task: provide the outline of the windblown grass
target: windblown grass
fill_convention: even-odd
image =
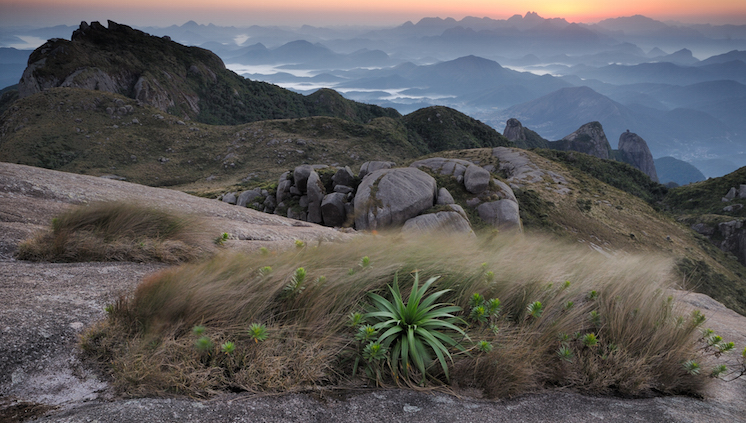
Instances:
[[[652,393],[700,393],[707,377],[687,374],[681,363],[696,357],[696,326],[687,317],[676,321],[675,306],[665,293],[671,281],[671,262],[652,256],[623,256],[610,259],[580,247],[536,238],[499,236],[489,241],[436,237],[405,239],[395,236],[368,236],[343,244],[327,244],[274,254],[222,254],[208,261],[165,270],[146,279],[131,296],[122,298],[109,308],[109,318],[85,333],[82,348],[110,369],[119,388],[129,395],[158,395],[181,394],[204,396],[224,390],[287,391],[322,385],[346,383],[351,378],[353,358],[357,347],[348,318],[351,312],[361,311],[369,291],[388,296],[387,286],[397,272],[404,297],[412,287],[412,272],[419,272],[421,280],[440,275],[432,290],[452,289],[438,301],[462,306],[465,320],[469,313],[469,299],[475,291],[487,298],[500,298],[503,308],[495,327],[474,323],[465,329],[471,338],[460,341],[469,353],[453,351],[450,382],[453,386],[479,388],[489,397],[512,396],[544,387],[561,386],[595,394],[648,395]],[[213,345],[208,351],[195,348],[194,326],[203,326]],[[267,325],[269,338],[262,342],[255,341],[246,330],[252,322]],[[291,284],[291,277],[300,266],[308,272],[303,285]],[[544,304],[541,317],[531,317],[526,307],[537,300]],[[448,383],[436,366],[431,366],[431,384]],[[492,343],[492,351],[484,353],[472,348],[480,339]],[[596,346],[583,346],[582,337],[592,332],[599,340]],[[232,353],[221,352],[220,345],[231,340],[237,347]],[[559,358],[558,351],[563,345],[572,352],[569,357]],[[370,266],[360,265],[363,256],[370,258]],[[386,383],[402,383],[389,378]]]
[[[52,220],[51,230],[41,233],[19,245],[18,258],[25,260],[65,262],[92,261],[159,261],[173,263],[188,261],[197,258],[212,249],[208,236],[203,233],[195,219],[142,205],[122,202],[100,202],[74,208]]]

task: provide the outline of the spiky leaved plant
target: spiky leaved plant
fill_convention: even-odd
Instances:
[[[432,360],[431,352],[435,354],[447,379],[449,376],[446,358],[452,359],[448,347],[453,346],[459,347],[458,343],[444,331],[454,332],[468,338],[462,329],[453,323],[464,322],[452,314],[461,310],[459,306],[447,306],[434,302],[449,290],[441,290],[423,298],[426,290],[437,280],[437,276],[429,279],[419,288],[419,275],[415,273],[413,286],[408,300],[405,304],[399,289],[398,275],[395,275],[393,285],[389,289],[393,297],[392,302],[375,293],[368,294],[373,304],[372,309],[365,316],[367,321],[375,323],[374,327],[382,332],[378,340],[382,347],[391,351],[390,357],[391,367],[397,377],[400,371],[405,378],[409,378],[410,362],[414,364],[422,376],[421,384],[425,383],[428,368]]]

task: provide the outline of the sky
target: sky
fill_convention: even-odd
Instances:
[[[298,26],[304,24],[320,26],[368,25],[375,26],[398,25],[409,20],[415,22],[424,17],[452,17],[458,19],[469,16],[505,19],[513,15],[533,11],[545,18],[561,17],[571,22],[593,23],[608,18],[640,14],[662,21],[674,20],[689,23],[746,24],[746,0],[606,0],[571,0],[567,1],[549,0],[353,0],[137,0],[118,1],[86,0],[0,0],[0,26],[31,25],[35,26],[76,25],[83,21],[105,21],[109,19],[132,26],[159,26],[180,25],[190,20],[203,24],[243,26],[258,25],[275,25]]]

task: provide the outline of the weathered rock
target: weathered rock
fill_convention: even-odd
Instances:
[[[245,191],[239,195],[238,199],[235,204],[241,207],[245,207],[256,199],[262,196],[260,189],[251,190]]]
[[[473,208],[479,205],[482,201],[480,198],[476,197],[475,198],[467,199],[466,201],[466,205],[471,208]]]
[[[429,175],[419,169],[411,168],[381,169],[369,174],[362,182],[354,199],[355,209],[355,222],[357,230],[378,229],[401,225],[407,220],[419,214],[423,211],[433,206],[437,189],[436,181]]]
[[[741,198],[746,198],[746,184],[741,184],[739,188],[738,197]]]
[[[503,199],[509,199],[518,203],[518,202],[512,189],[508,185],[501,181],[497,179],[492,179],[493,183],[499,190],[500,197]]]
[[[299,206],[302,208],[307,208],[309,203],[308,202],[308,196],[306,195],[304,195],[299,198]]]
[[[335,188],[339,185],[351,187],[354,183],[354,175],[352,171],[348,165],[343,168],[338,169],[336,173],[332,176],[333,186]]]
[[[370,161],[362,164],[360,169],[359,176],[362,180],[366,175],[368,175],[378,170],[385,169],[389,169],[396,165],[394,162],[380,161]]]
[[[266,213],[273,213],[277,205],[275,196],[268,195],[265,199],[263,205],[265,206],[264,211]]]
[[[355,190],[353,188],[345,185],[337,185],[335,186],[334,187],[334,192],[337,192],[345,194],[351,193]]]
[[[479,215],[484,221],[501,230],[513,230],[522,231],[522,225],[520,220],[519,207],[515,201],[505,199],[481,204],[476,208]]]
[[[628,130],[620,135],[618,147],[622,161],[630,164],[643,172],[651,178],[654,182],[659,182],[653,158],[651,153],[645,140],[636,134],[632,133]]]
[[[232,193],[227,193],[223,195],[222,201],[229,204],[233,204],[235,205],[237,201],[236,194],[235,192],[230,192]]]
[[[308,221],[314,223],[322,223],[321,204],[325,194],[325,189],[318,174],[313,170],[308,177],[306,183],[308,202]]]
[[[346,222],[345,199],[345,194],[336,192],[324,196],[321,205],[321,212],[324,225],[334,227],[342,226]]]
[[[289,195],[290,189],[292,185],[292,181],[286,179],[279,182],[277,191],[276,196],[276,200],[277,204],[282,203],[285,198]]]
[[[302,165],[296,167],[293,172],[294,185],[301,193],[305,193],[307,189],[307,182],[309,177],[314,170],[311,165]]]
[[[561,141],[550,142],[550,148],[566,151],[576,151],[584,153],[604,159],[609,159],[611,154],[611,147],[603,130],[602,125],[598,122],[591,122],[582,126],[574,132],[566,136]]]
[[[474,194],[480,194],[488,188],[490,180],[492,179],[490,173],[486,170],[474,164],[470,164],[466,169],[464,176],[464,185],[467,190],[468,191]]]
[[[736,192],[737,192],[735,187],[732,187],[725,196],[724,198],[725,198],[730,201],[736,198]]]
[[[463,179],[464,174],[468,166],[472,165],[472,163],[468,161],[459,159],[453,159],[436,157],[417,161],[413,163],[409,166],[418,168],[425,167],[434,172],[437,172],[443,175],[449,175],[454,177]]]
[[[737,211],[743,208],[743,205],[741,204],[732,204],[734,205],[727,206],[722,209],[724,213],[725,212],[732,212]]]
[[[438,190],[438,192],[436,204],[441,205],[453,204],[456,202],[455,201],[450,193],[446,188],[442,187]]]
[[[443,212],[431,213],[417,216],[406,221],[401,229],[402,233],[429,233],[433,232],[460,233],[474,235],[472,228],[467,219],[457,212],[453,211],[441,211]]]

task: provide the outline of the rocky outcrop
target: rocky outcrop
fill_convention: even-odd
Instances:
[[[735,220],[715,224],[709,223],[697,223],[691,226],[692,229],[707,238],[722,251],[732,253],[742,265],[746,266],[746,220]]]
[[[655,182],[659,182],[653,158],[647,144],[643,138],[628,130],[620,135],[618,149],[621,161],[628,163],[645,173]]]
[[[535,148],[549,148],[549,142],[534,131],[524,127],[518,119],[514,118],[511,118],[507,120],[503,135],[517,147],[526,149]]]
[[[588,154],[599,158],[606,159],[611,158],[611,147],[603,130],[602,125],[598,122],[590,122],[582,126],[577,130],[558,141],[550,142],[550,148],[566,151],[576,151]]]
[[[434,205],[437,191],[437,185],[435,179],[421,170],[411,168],[380,169],[368,174],[361,183],[355,196],[355,227],[359,230],[372,230],[400,226],[409,219],[418,215]]]
[[[475,236],[467,216],[461,207],[457,205],[451,205],[451,210],[443,211],[420,215],[410,219],[405,222],[402,228],[402,233],[416,233],[439,232],[467,234],[471,236]]]
[[[505,130],[504,128],[503,134],[508,140],[513,142],[520,141],[525,141],[526,137],[523,126],[519,120],[514,118],[507,119]]]
[[[496,201],[481,204],[476,208],[481,219],[495,227],[502,230],[522,230],[518,203],[509,199],[504,199]]]

